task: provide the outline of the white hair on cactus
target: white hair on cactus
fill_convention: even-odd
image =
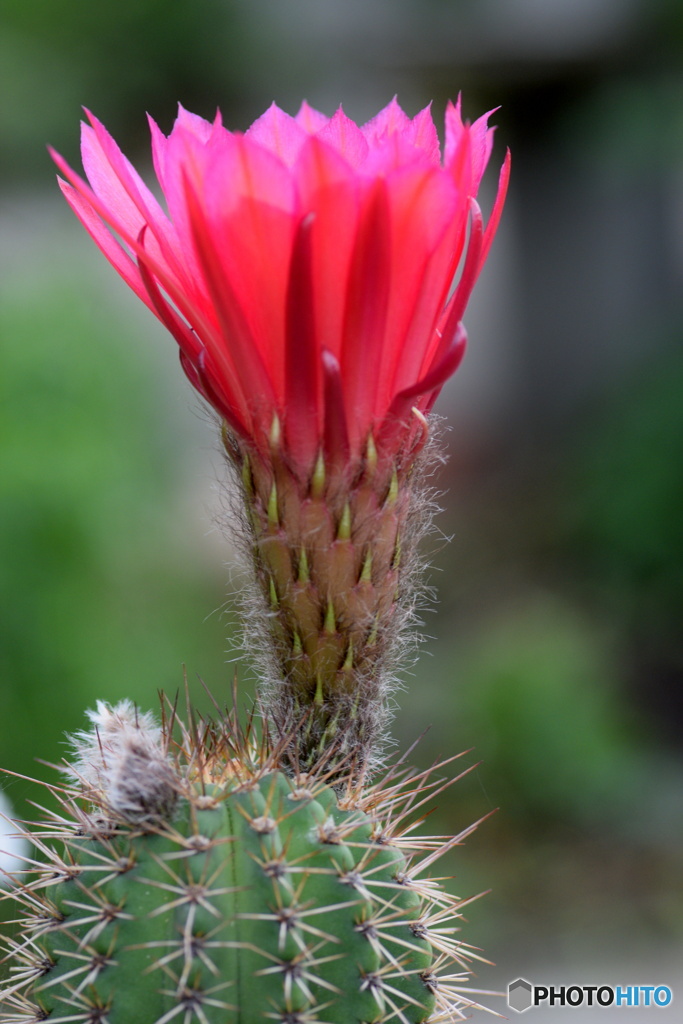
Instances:
[[[22,868],[22,863],[28,852],[28,844],[17,823],[12,820],[12,807],[4,794],[0,790],[0,888],[8,882],[8,876]]]
[[[92,729],[80,731],[70,738],[76,755],[75,763],[66,770],[76,777],[115,813],[128,820],[139,821],[169,817],[175,805],[180,787],[180,782],[169,759],[161,727],[151,712],[140,713],[132,701],[125,699],[113,706],[98,700],[96,710],[85,712],[92,723]]]

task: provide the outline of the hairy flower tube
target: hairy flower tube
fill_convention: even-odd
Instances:
[[[96,117],[82,128],[82,156],[87,182],[54,155],[67,180],[59,182],[69,204],[110,262],[177,340],[184,373],[223,420],[226,450],[239,471],[248,511],[246,526],[265,622],[258,630],[274,719],[309,714],[299,745],[304,763],[342,730],[362,763],[371,759],[381,736],[396,635],[410,615],[411,598],[404,583],[410,572],[415,528],[416,460],[429,435],[428,415],[441,388],[462,360],[466,338],[461,318],[498,226],[508,181],[509,157],[505,158],[492,211],[486,226],[476,199],[494,138],[486,115],[471,124],[462,122],[459,102],[446,108],[444,159],[429,108],[410,119],[394,100],[361,128],[339,110],[330,119],[304,103],[294,118],[273,105],[243,134],[227,131],[218,114],[213,124],[182,109],[168,138],[150,119],[154,168],[166,203],[165,211]]]

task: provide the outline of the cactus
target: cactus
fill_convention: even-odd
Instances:
[[[429,109],[410,120],[394,101],[361,129],[340,111],[330,120],[304,104],[295,119],[272,107],[243,137],[182,111],[168,139],[152,124],[154,163],[168,206],[168,216],[95,117],[82,133],[83,159],[89,185],[56,154],[66,198],[101,250],[178,341],[184,372],[221,419],[222,439],[242,502],[235,518],[253,582],[244,635],[261,671],[258,709],[263,726],[240,728],[235,708],[208,722],[189,711],[185,725],[164,704],[161,725],[126,701],[90,712],[91,728],[76,735],[66,785],[47,787],[60,804],[30,836],[37,851],[7,897],[22,909],[7,950],[10,979],[0,993],[0,1024],[265,1024],[448,1024],[476,1005],[465,982],[475,951],[457,938],[461,904],[430,877],[434,864],[477,826],[451,838],[412,835],[429,798],[445,786],[435,770],[415,774],[399,760],[378,782],[372,775],[383,761],[391,689],[405,627],[414,614],[415,545],[431,511],[422,473],[433,435],[428,416],[440,389],[462,360],[466,338],[461,316],[495,234],[507,187],[509,158],[503,164],[496,199],[486,228],[475,197],[493,142],[487,116],[463,124],[459,105],[447,107],[443,166]]]
[[[21,937],[10,940],[12,979],[0,997],[2,1024],[77,1022],[84,1024],[163,1024],[176,1019],[186,1024],[261,1024],[269,1019],[287,1024],[454,1021],[475,1004],[463,984],[474,951],[455,938],[460,902],[422,874],[472,829],[450,840],[412,838],[413,819],[442,780],[432,772],[413,774],[400,763],[380,781],[366,788],[349,776],[344,785],[330,786],[324,757],[313,772],[297,772],[287,760],[288,736],[275,745],[250,725],[241,730],[234,713],[187,727],[172,714],[161,728],[126,701],[112,709],[101,703],[91,716],[93,729],[75,737],[76,755],[66,787],[50,787],[62,806],[33,838],[43,858],[12,896],[24,909]]]

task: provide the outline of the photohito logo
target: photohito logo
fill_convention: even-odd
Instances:
[[[565,986],[535,985],[522,977],[508,984],[508,1006],[520,1014],[537,1006],[564,1007],[595,1006],[602,1007],[648,1007],[663,1008],[669,1006],[673,999],[673,990],[668,985],[590,985],[586,986],[572,985]]]

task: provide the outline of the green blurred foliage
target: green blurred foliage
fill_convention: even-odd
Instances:
[[[683,357],[676,343],[641,365],[635,373],[617,375],[611,391],[587,406],[564,440],[538,438],[534,447],[512,456],[512,469],[499,474],[495,486],[479,481],[463,506],[455,541],[447,555],[454,573],[462,550],[465,579],[450,613],[462,627],[455,660],[450,647],[437,651],[434,692],[452,694],[449,720],[455,722],[459,744],[475,743],[484,764],[480,772],[493,801],[522,821],[552,829],[567,827],[640,830],[656,843],[675,833],[682,842],[683,831],[664,807],[682,778],[677,752],[681,739],[681,691],[676,681],[683,677],[683,459]]]
[[[161,687],[173,693],[183,684],[182,665],[187,662],[195,693],[195,673],[203,670],[217,687],[227,683],[221,615],[202,621],[224,599],[221,563],[208,572],[206,551],[195,550],[185,535],[186,501],[180,490],[186,455],[162,387],[150,388],[153,370],[148,343],[130,343],[130,325],[114,311],[94,277],[72,265],[68,271],[0,284],[0,329],[3,369],[0,387],[0,546],[3,552],[0,580],[3,632],[0,661],[3,685],[0,691],[0,761],[20,773],[34,773],[34,757],[61,759],[64,730],[80,728],[84,708],[99,698],[113,700],[129,695],[148,708]]]
[[[683,355],[678,342],[654,363],[650,362],[632,379],[628,379],[611,399],[602,399],[600,412],[591,415],[580,436],[564,494],[564,538],[572,558],[581,565],[583,581],[622,622],[627,630],[654,634],[658,640],[679,638],[683,614],[683,507]]]
[[[141,145],[147,136],[144,111],[152,113],[166,129],[178,102],[211,118],[219,102],[228,113],[244,74],[245,53],[241,27],[242,6],[229,0],[119,0],[113,3],[83,0],[0,0],[0,92],[5,99],[0,108],[0,137],[2,141],[1,177],[15,180],[38,175],[43,181],[49,162],[43,151],[47,140],[70,159],[77,160],[75,124],[84,103],[106,123],[124,149]]]
[[[466,642],[463,674],[466,679],[460,710],[477,745],[477,753],[482,759],[482,778],[491,780],[497,802],[517,819],[552,824],[559,822],[614,827],[633,801],[637,768],[634,757],[640,741],[634,728],[626,728],[606,643],[572,606],[550,595],[539,594],[517,599],[512,607],[502,609],[498,619],[487,621],[485,634]]]

